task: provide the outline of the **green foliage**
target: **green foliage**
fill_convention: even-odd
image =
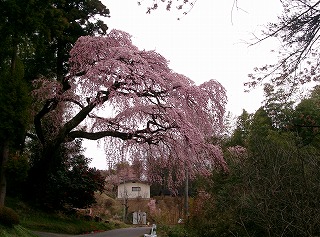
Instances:
[[[20,224],[19,223],[19,217],[17,213],[12,209],[8,207],[3,206],[1,207],[0,208],[0,222],[1,224],[6,226],[11,227],[14,225]]]
[[[252,153],[256,152],[256,149],[258,149],[257,144],[259,144],[259,142],[265,142],[268,136],[269,132],[270,131],[274,129],[272,125],[272,121],[271,119],[263,108],[259,108],[256,112],[253,117],[252,123],[251,125],[250,134],[249,134],[247,147],[248,147],[250,152]]]
[[[243,165],[231,157],[229,156],[225,156],[229,165],[229,173],[215,171],[212,175],[210,180],[203,180],[202,187],[202,191],[196,196],[191,209],[190,218],[187,224],[187,231],[191,233],[191,236],[206,236],[210,237],[215,236],[245,236],[246,232],[242,227],[239,216],[241,212],[241,207],[246,195],[246,190],[243,182],[244,176],[243,169]]]
[[[100,17],[109,17],[109,10],[98,0],[61,1],[59,0],[50,1],[32,0],[9,0],[0,2],[0,96],[0,147],[11,152],[22,149],[25,141],[26,131],[30,129],[31,119],[30,103],[31,103],[29,86],[31,81],[42,76],[56,80],[63,81],[67,71],[68,64],[69,52],[73,44],[80,36],[89,35],[101,35],[106,34],[107,26],[103,22]],[[39,167],[38,171],[43,174],[37,177],[42,181],[33,180],[39,182],[46,182],[51,174],[57,175],[58,166],[54,171],[47,172],[53,167],[61,163],[61,160],[53,161],[42,160],[42,171]],[[49,153],[55,153],[57,149],[41,149],[38,147],[41,159],[51,154]],[[1,169],[1,178],[4,177],[4,169]],[[43,189],[36,192],[40,197]],[[64,89],[69,86],[68,83],[63,84]],[[6,163],[4,157],[0,157],[0,160]],[[0,196],[3,197],[4,193],[3,191]],[[1,146],[6,143],[6,147]],[[3,179],[1,183],[5,183]]]
[[[78,208],[86,208],[95,203],[94,191],[102,191],[104,187],[104,180],[99,171],[94,168],[88,168],[89,160],[81,155],[77,157],[74,157],[74,164],[68,169],[67,167],[63,169],[63,168],[57,171],[57,174],[53,174],[50,178],[48,183],[50,194],[47,196],[55,196],[54,200],[55,199],[60,201],[60,205]],[[56,192],[60,192],[60,194],[55,194]]]
[[[318,86],[313,89],[310,97],[303,100],[298,104],[293,115],[292,129],[294,129],[298,134],[300,138],[301,145],[305,145],[310,144],[317,146],[319,144],[320,120],[320,87]]]
[[[318,151],[309,147],[301,150],[296,147],[294,137],[290,134],[279,134],[271,132],[265,141],[259,140],[255,146],[255,153],[250,155],[240,163],[231,163],[235,160],[229,160],[229,173],[214,173],[211,180],[205,186],[207,197],[198,196],[192,208],[188,229],[196,236],[309,236],[315,235],[320,232],[317,224],[320,220],[319,194],[320,161]]]
[[[234,146],[238,145],[241,146],[246,147],[248,141],[248,137],[250,132],[250,127],[252,120],[252,115],[250,114],[245,110],[243,110],[242,114],[239,116],[236,122],[236,127],[232,135],[227,143],[227,146]]]
[[[30,121],[29,110],[30,101],[27,84],[23,80],[24,71],[22,62],[17,59],[16,63],[16,67],[13,72],[11,72],[8,65],[3,66],[0,71],[0,109],[1,113],[0,122],[0,140],[4,140],[9,139],[12,145],[18,147],[23,143],[25,130]]]
[[[244,207],[245,210],[243,219],[248,223],[253,223],[265,230],[265,232],[272,236],[278,236],[282,235],[289,236],[312,236],[319,232],[315,224],[319,221],[319,205],[315,204],[320,202],[318,194],[320,190],[317,184],[319,181],[319,168],[318,154],[314,149],[306,148],[302,150],[295,145],[295,138],[290,134],[278,134],[274,132],[270,133],[266,141],[257,143],[255,149],[255,154],[250,156],[246,168],[246,178],[244,181],[249,184],[248,188],[250,192]]]
[[[182,227],[184,226],[171,226],[159,225],[161,226],[157,226],[157,233],[159,236],[168,237],[182,237],[189,236],[189,232],[187,236],[187,232],[185,228]]]
[[[85,208],[91,205],[95,202],[94,193],[96,191],[102,191],[104,187],[104,180],[99,171],[94,168],[90,168],[89,164],[91,160],[82,155],[81,141],[77,140],[76,142],[62,145],[58,152],[55,153],[54,162],[49,166],[43,165],[43,159],[37,157],[35,152],[31,162],[31,166],[28,179],[28,184],[27,197],[37,204],[50,209],[61,210],[65,208]],[[37,149],[37,145],[33,148]]]
[[[317,142],[317,134],[309,135],[311,141],[301,146],[301,140],[305,140],[301,132],[296,133],[296,129],[286,131],[281,127],[275,126],[265,109],[259,109],[251,120],[249,115],[247,120],[248,124],[247,131],[251,131],[246,135],[246,143],[247,154],[242,157],[235,156],[225,148],[225,158],[229,168],[229,173],[214,172],[210,180],[203,180],[198,190],[204,190],[196,196],[191,208],[191,213],[187,228],[189,236],[297,236],[317,236],[320,232],[319,226],[320,218],[320,199],[319,195],[320,189],[320,151]],[[301,110],[306,103],[315,102],[315,92],[311,98],[297,106],[296,114],[303,113],[312,115],[312,121],[317,121],[317,104],[309,104]],[[292,113],[287,118],[294,117]],[[231,145],[238,145],[236,142]]]
[[[27,235],[20,234],[20,232],[27,233],[31,232],[27,230],[37,231],[41,231],[55,233],[60,233],[72,235],[79,235],[85,233],[89,233],[92,231],[98,231],[107,230],[125,227],[125,225],[121,223],[115,222],[110,221],[110,223],[99,222],[93,221],[88,221],[76,215],[72,214],[67,214],[60,212],[44,212],[38,209],[35,209],[20,200],[21,199],[8,197],[6,200],[6,205],[10,207],[15,209],[19,214],[20,218],[20,225],[14,226],[14,229],[5,227],[0,225],[0,231],[11,234],[8,236],[23,237],[31,237]],[[19,231],[19,235],[13,235]]]
[[[39,74],[62,81],[67,72],[68,68],[69,51],[71,50],[72,46],[80,36],[89,35],[105,35],[108,28],[106,24],[101,20],[101,17],[109,17],[109,10],[98,0],[85,1],[81,0],[79,1],[69,1],[67,2],[55,1],[46,4],[40,9],[44,9],[42,17],[42,25],[39,26],[39,33],[35,36],[33,36],[33,40],[35,51],[34,55],[28,61],[27,78],[35,79]]]
[[[73,235],[78,235],[86,233],[90,233],[91,231],[116,229],[114,228],[121,227],[117,225],[119,224],[113,223],[114,222],[109,223],[90,221],[85,220],[75,216],[58,213],[52,213],[48,214],[48,213],[35,210],[32,210],[32,213],[24,213],[24,218],[21,222],[21,225],[31,230],[48,232],[57,233],[61,233]]]
[[[0,225],[0,236],[5,237],[37,237],[36,235],[29,230],[19,225],[16,225],[12,227],[8,227]]]
[[[108,26],[95,16],[105,17],[109,17],[109,10],[98,0],[82,1],[61,1],[57,0],[53,1],[42,1],[38,0],[32,1],[9,0],[0,2],[0,25],[1,45],[7,47],[1,47],[0,52],[0,58],[3,59],[5,55],[11,57],[13,52],[12,44],[14,47],[19,45],[19,55],[26,67],[26,79],[30,81],[41,75],[52,77],[55,75],[59,78],[66,72],[66,65],[69,55],[68,55],[73,43],[82,35],[105,34]]]
[[[7,194],[13,196],[19,196],[23,193],[20,192],[24,189],[25,183],[27,179],[29,167],[28,158],[26,154],[20,155],[17,153],[10,155],[6,166],[7,190]]]
[[[263,107],[267,114],[270,119],[271,119],[273,127],[282,130],[286,129],[290,123],[292,118],[293,109],[294,101],[290,95],[292,92],[287,88],[286,90],[282,88],[278,88],[272,84],[266,83],[264,86],[264,91],[265,99],[263,103]]]

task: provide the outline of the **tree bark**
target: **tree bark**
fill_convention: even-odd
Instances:
[[[7,185],[5,173],[7,163],[9,156],[9,151],[10,149],[9,144],[11,140],[10,138],[2,140],[1,142],[0,149],[0,206],[4,206],[6,195],[6,191]],[[12,39],[12,49],[13,51],[11,57],[11,63],[10,68],[11,74],[11,78],[7,78],[10,80],[15,80],[14,75],[14,73],[16,69],[17,58],[18,48],[18,38],[16,34],[15,34]]]
[[[9,154],[9,143],[8,141],[4,141],[1,146],[0,161],[0,206],[4,206],[6,194],[6,183],[5,168],[8,160]]]

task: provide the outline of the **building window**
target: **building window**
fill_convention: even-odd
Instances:
[[[141,191],[141,187],[132,187],[132,191]]]

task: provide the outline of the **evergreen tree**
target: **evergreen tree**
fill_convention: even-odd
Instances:
[[[29,103],[30,101],[28,85],[32,80],[42,75],[58,80],[63,81],[67,68],[68,53],[72,45],[79,36],[99,34],[106,34],[107,26],[100,20],[94,18],[98,15],[105,17],[109,16],[109,11],[99,0],[81,1],[60,1],[25,0],[21,1],[13,0],[6,1],[0,1],[0,75],[1,85],[0,108],[2,112],[0,130],[0,182],[1,186],[0,199],[0,205],[4,204],[5,193],[6,185],[4,172],[9,153],[14,153],[17,147],[21,148],[24,141],[25,134],[30,121],[28,117],[30,110]],[[63,83],[64,87],[68,89],[68,83]]]

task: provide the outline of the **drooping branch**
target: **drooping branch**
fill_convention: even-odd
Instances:
[[[221,84],[214,80],[210,80],[197,87],[192,80],[180,74],[173,72],[168,66],[168,60],[154,51],[140,50],[132,44],[129,33],[113,30],[105,37],[80,37],[70,52],[70,81],[71,88],[67,93],[56,94],[61,85],[41,83],[39,90],[34,93],[41,101],[57,95],[59,106],[55,111],[43,110],[43,116],[39,116],[40,123],[46,113],[50,125],[50,119],[58,119],[53,126],[54,132],[52,136],[48,137],[50,144],[50,150],[57,147],[62,143],[78,138],[93,140],[104,138],[119,138],[114,141],[106,143],[106,152],[110,154],[110,159],[118,159],[123,152],[132,152],[131,155],[144,159],[149,155],[163,163],[173,160],[180,164],[188,165],[190,169],[190,176],[199,172],[194,168],[201,166],[204,174],[218,163],[225,164],[219,148],[208,144],[208,137],[219,134],[226,101],[225,91]],[[183,172],[176,176],[183,179]]]

